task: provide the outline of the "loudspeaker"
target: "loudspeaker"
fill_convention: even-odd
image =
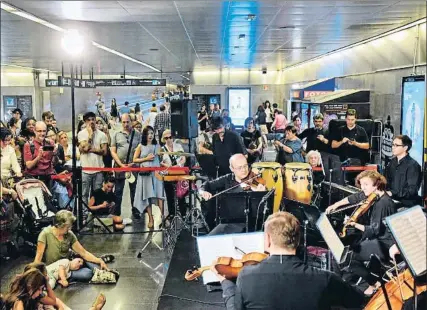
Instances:
[[[185,138],[189,139],[194,138],[198,136],[198,121],[197,123],[198,100],[189,100],[171,100],[170,104],[171,114],[171,127],[172,135],[177,138]]]

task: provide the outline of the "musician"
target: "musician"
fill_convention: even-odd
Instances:
[[[255,128],[255,123],[253,117],[247,117],[244,123],[245,130],[241,134],[242,140],[243,138],[243,143],[248,153],[248,164],[250,165],[260,159],[262,153],[262,149],[263,145],[261,132]]]
[[[237,133],[224,128],[223,121],[221,117],[216,117],[212,119],[212,130],[216,133],[213,135],[212,142],[213,152],[216,163],[218,167],[218,176],[222,176],[231,173],[228,162],[231,156],[235,154],[247,154],[246,150],[241,139]]]
[[[316,150],[320,152],[327,152],[329,147],[329,141],[328,137],[329,133],[327,129],[323,128],[324,118],[322,114],[318,112],[313,118],[314,123],[314,127],[306,129],[301,133],[297,135],[299,139],[303,140],[305,137],[307,142],[306,151],[307,153],[313,150]]]
[[[421,185],[422,179],[422,174],[421,167],[416,160],[415,160],[408,154],[412,146],[412,140],[406,135],[399,135],[394,138],[392,146],[392,152],[394,157],[391,160],[385,171],[385,175],[387,179],[387,192],[393,199],[398,201],[405,207],[411,207],[418,204],[421,204],[421,200],[418,195],[418,191]]]
[[[364,128],[356,124],[357,117],[355,109],[348,109],[346,113],[346,125],[339,128],[337,135],[332,139],[332,143],[331,145],[333,149],[338,149],[341,161],[345,161],[351,159],[352,165],[364,165],[368,161],[369,155],[368,151],[369,149],[369,140],[366,132]]]
[[[110,151],[115,163],[115,167],[125,168],[129,167],[129,168],[133,167],[133,155],[141,140],[141,135],[137,130],[133,130],[129,114],[121,114],[121,120],[122,128],[111,136],[111,144]],[[114,193],[117,198],[117,204],[114,210],[114,215],[121,216],[121,211],[122,201],[124,188],[126,179],[126,172],[115,172],[115,188]],[[135,219],[139,219],[141,217],[139,211],[134,206],[134,200],[136,189],[136,182],[129,183],[129,185],[131,200],[132,213]],[[137,173],[133,174],[137,179]]]
[[[246,266],[239,273],[236,284],[226,279],[212,267],[212,271],[216,273],[223,289],[223,295],[227,309],[291,309],[296,310],[319,309],[329,309],[333,307],[360,308],[364,300],[362,294],[339,278],[336,274],[305,265],[296,255],[296,250],[299,244],[300,236],[300,225],[295,216],[286,212],[277,212],[269,216],[265,224],[264,237],[264,248],[271,256],[256,265]]]
[[[364,263],[370,260],[371,254],[377,254],[381,260],[386,260],[388,256],[388,250],[393,243],[391,234],[383,222],[386,217],[396,213],[396,208],[395,204],[391,198],[385,191],[387,182],[384,176],[375,171],[364,171],[356,177],[356,183],[363,191],[355,194],[354,194],[330,206],[326,209],[326,213],[330,213],[341,206],[348,204],[355,204],[363,201],[374,192],[378,198],[369,209],[367,213],[368,220],[366,224],[362,224],[363,220],[351,221],[349,225],[362,232],[361,242],[353,246],[354,253],[351,268],[354,273],[365,279],[369,286],[364,293],[368,296],[372,295],[380,285],[366,267]]]
[[[247,161],[246,157],[242,154],[234,154],[229,160],[229,169],[233,172],[222,176],[214,180],[205,182],[201,187],[199,191],[199,195],[203,197],[205,201],[212,198],[212,192],[225,190],[234,187],[235,185],[236,187],[228,191],[230,193],[242,192],[247,186],[243,179],[250,177],[250,170]],[[209,206],[207,212],[207,221],[212,225],[214,215],[212,213],[213,206]],[[250,187],[251,190],[256,191],[265,191],[265,185],[259,184],[254,187]],[[241,186],[236,186],[236,185],[241,184]],[[227,229],[230,227],[225,227]],[[226,232],[226,230],[222,231]]]

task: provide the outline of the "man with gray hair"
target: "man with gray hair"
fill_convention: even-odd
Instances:
[[[38,121],[35,125],[35,137],[33,141],[27,142],[24,146],[23,159],[25,163],[25,170],[24,174],[33,178],[36,178],[44,182],[50,190],[50,185],[51,175],[54,174],[54,166],[57,160],[57,146],[50,140],[46,139],[47,127],[44,122]]]
[[[111,136],[111,142],[110,151],[115,163],[115,167],[119,167],[124,168],[133,166],[132,160],[135,150],[141,141],[141,135],[137,130],[133,130],[129,114],[126,113],[121,116],[122,129]],[[126,177],[126,172],[115,172],[115,179],[116,181],[115,185],[116,205],[114,211],[114,215],[121,216],[121,207]],[[136,188],[136,181],[133,182],[129,182],[130,192],[131,198],[132,212],[135,218],[139,220],[140,216],[139,211],[133,207]],[[133,178],[137,178],[134,174]]]

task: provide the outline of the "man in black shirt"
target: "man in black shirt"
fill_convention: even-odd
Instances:
[[[227,309],[266,309],[287,310],[330,309],[334,307],[343,307],[360,309],[364,301],[363,295],[355,289],[340,279],[336,274],[305,265],[296,255],[296,251],[300,238],[300,225],[295,216],[286,212],[276,212],[268,217],[265,223],[264,238],[264,249],[271,255],[257,265],[245,266],[238,275],[236,284],[226,279],[212,267],[212,271],[216,273],[223,289],[223,296],[225,300]]]
[[[232,131],[227,130],[224,128],[223,121],[221,117],[214,117],[212,120],[212,130],[216,133],[213,135],[212,142],[213,153],[215,160],[216,164],[218,167],[218,176],[222,176],[231,172],[229,166],[229,160],[233,154],[242,154],[246,155],[247,153],[246,149],[243,144],[242,140],[238,134]]]
[[[313,119],[315,127],[306,129],[301,133],[297,135],[300,140],[306,138],[307,144],[306,149],[306,153],[307,153],[313,150],[316,150],[320,152],[327,152],[329,148],[328,146],[329,142],[328,137],[328,130],[323,128],[323,123],[324,119],[323,115],[320,113],[314,116]]]
[[[392,152],[394,157],[391,160],[385,171],[385,175],[387,179],[387,193],[395,200],[399,201],[405,207],[411,207],[418,204],[421,204],[421,200],[418,194],[418,191],[421,185],[422,179],[422,175],[421,166],[408,153],[412,146],[412,140],[406,135],[399,135],[394,138],[392,146]]]
[[[341,161],[345,161],[351,158],[351,165],[364,165],[368,161],[369,157],[369,140],[366,132],[363,127],[356,124],[356,112],[353,108],[346,111],[346,125],[340,128],[339,129],[337,135],[333,139],[331,145],[333,149],[338,149]]]

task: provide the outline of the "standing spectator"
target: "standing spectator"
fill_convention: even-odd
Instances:
[[[58,133],[60,131],[58,127],[57,126],[57,122],[55,118],[53,118],[52,121],[52,126],[54,129],[55,133]]]
[[[48,130],[52,129],[55,130],[52,125],[53,120],[54,118],[54,114],[50,111],[45,111],[47,112],[43,112],[42,116],[42,120],[46,125]]]
[[[145,122],[144,124],[144,128],[146,126],[150,126],[150,127],[154,128],[155,123],[155,119],[157,115],[157,109],[154,105],[154,107],[151,107],[150,110],[148,117]]]
[[[57,136],[58,142],[63,148],[64,149],[65,157],[65,166],[72,167],[72,145],[68,143],[68,136],[66,132],[62,131],[60,131]],[[80,155],[79,149],[77,146],[76,149],[76,154],[77,164],[79,167],[80,163],[79,164]]]
[[[108,125],[106,124],[102,118],[98,117],[96,119],[96,125],[97,129],[101,131],[106,135],[107,139],[108,146],[112,145],[111,144],[111,139],[110,134],[108,129]],[[113,159],[110,151],[108,147],[107,148],[107,154],[103,156],[103,160],[105,167],[111,168],[113,163]]]
[[[255,120],[258,125],[262,135],[266,135],[268,134],[267,123],[267,115],[265,109],[263,105],[259,105],[258,108],[257,112],[255,116]]]
[[[12,117],[8,122],[7,126],[11,132],[13,139],[17,138],[18,137],[19,129],[17,126],[17,122],[19,122],[14,118]]]
[[[140,105],[139,103],[138,103],[136,103],[134,111],[136,115],[137,114],[140,112],[141,112]]]
[[[243,143],[248,153],[247,161],[250,166],[255,162],[261,157],[262,153],[263,145],[261,132],[255,128],[254,119],[250,117],[245,120],[245,130],[241,134],[242,140],[243,138]]]
[[[132,128],[137,131],[137,132],[142,133],[142,123],[138,121],[134,121],[136,122],[132,122]]]
[[[215,103],[214,105],[214,109],[212,114],[212,118],[219,117],[221,116],[221,111],[218,103]],[[224,115],[227,116],[229,115]]]
[[[133,166],[133,155],[141,140],[141,134],[132,128],[131,122],[128,114],[122,114],[121,118],[122,128],[112,136],[110,151],[115,163],[115,167],[119,167],[124,168]],[[125,172],[115,172],[115,194],[117,199],[117,203],[114,214],[120,217],[121,212],[123,193],[126,179]],[[134,206],[134,201],[136,186],[136,182],[129,183],[132,212],[136,219],[140,218],[139,211]],[[129,153],[129,159],[127,163],[127,156]],[[135,172],[135,179],[137,176]]]
[[[276,112],[274,120],[272,124],[272,129],[277,133],[285,133],[285,129],[288,123],[286,118],[282,113],[282,111],[278,109]]]
[[[78,133],[78,137],[79,149],[81,154],[80,158],[82,167],[96,167],[103,168],[104,166],[103,158],[107,153],[107,149],[108,141],[105,133],[97,129],[95,124],[96,116],[94,112],[87,112],[83,117],[86,126],[87,127]],[[101,187],[103,179],[103,176],[101,172],[93,171],[83,171],[82,174],[83,201],[87,204],[89,197],[89,192]],[[85,208],[85,216],[87,216],[87,211]]]
[[[15,134],[19,135],[19,133],[22,127],[22,119],[23,113],[21,109],[17,108],[16,108],[12,111],[12,115],[15,120],[16,118],[17,123],[16,126],[18,130],[19,131]]]
[[[230,117],[229,113],[230,114],[228,109],[223,109],[221,112],[221,117],[225,118],[226,117]]]
[[[113,118],[114,122],[116,122],[119,115],[117,107],[116,99],[114,97],[111,102],[110,113],[111,117]]]
[[[120,114],[129,114],[130,112],[129,102],[127,101],[125,102],[123,107],[121,107],[120,112]]]
[[[201,109],[198,113],[198,122],[200,127],[200,131],[205,131],[207,127],[207,121],[208,117],[206,109],[206,107],[204,104],[201,107]]]
[[[301,133],[302,132],[301,127],[302,123],[301,118],[299,115],[296,115],[292,117],[293,124],[297,131],[297,135]]]
[[[271,129],[274,118],[273,119],[274,112],[271,106],[271,103],[267,100],[266,102],[265,100],[264,106],[263,104],[265,110],[266,116],[266,123],[268,131],[269,132],[271,132]]]
[[[301,152],[302,146],[301,140],[296,136],[296,129],[293,125],[288,125],[285,129],[286,136],[278,142],[277,140],[273,143],[279,148],[278,157],[278,162],[282,165],[292,162],[305,162]]]
[[[141,213],[146,210],[149,218],[148,227],[150,229],[154,227],[154,220],[152,212],[152,204],[156,202],[159,207],[163,218],[164,213],[164,193],[163,182],[157,179],[154,172],[140,172],[138,176],[137,187],[135,197],[135,206]],[[158,156],[160,149],[155,138],[154,129],[148,125],[143,130],[141,142],[136,149],[133,159],[133,162],[141,165],[141,167],[156,167],[160,166],[159,156]]]
[[[51,176],[54,172],[54,168],[57,158],[57,148],[52,141],[45,139],[47,134],[46,125],[44,122],[36,122],[35,129],[35,137],[33,141],[25,143],[24,147],[23,160],[25,164],[25,174],[34,178],[36,178],[44,182],[49,189],[51,188],[50,184]]]
[[[171,116],[169,112],[166,109],[164,105],[160,105],[160,113],[157,114],[155,118],[154,130],[159,135],[157,136],[162,137],[163,131],[167,129],[171,129]]]
[[[18,177],[22,177],[21,168],[18,162],[14,148],[10,144],[12,140],[12,134],[9,129],[4,127],[0,127],[0,154],[1,180],[5,182],[8,178],[12,177],[12,173]]]
[[[35,137],[35,129],[36,119],[33,117],[29,117],[22,122],[22,125],[20,133],[20,138],[25,142],[29,141]]]
[[[307,153],[313,150],[316,150],[320,152],[328,152],[329,148],[329,141],[328,137],[329,133],[328,130],[323,127],[324,119],[323,115],[320,113],[313,116],[314,128],[308,128],[303,131],[297,137],[302,140],[306,138],[306,151]]]

